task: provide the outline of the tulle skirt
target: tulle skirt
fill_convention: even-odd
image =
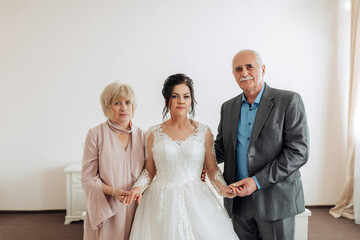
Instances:
[[[160,182],[155,180],[144,193],[136,212],[130,235],[130,240],[202,240],[221,239],[234,240],[238,238],[234,230],[230,219],[227,213],[207,184],[199,180],[185,183],[168,183]]]

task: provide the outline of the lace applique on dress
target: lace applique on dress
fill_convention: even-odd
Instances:
[[[147,148],[148,144],[147,142],[149,137],[151,133],[153,133],[157,131],[159,131],[160,125],[157,125],[150,127],[146,133],[145,136],[145,161],[148,157],[148,150]]]
[[[223,177],[223,175],[220,169],[217,165],[215,151],[215,147],[214,141],[211,142],[213,142],[211,150],[212,150],[212,155],[214,163],[215,161],[214,165],[216,165],[216,171],[214,171],[210,174],[208,174],[208,176],[210,180],[212,185],[218,193],[220,195],[225,197],[225,196],[221,191],[220,187],[222,188],[227,187],[227,183],[225,181]],[[212,137],[213,135],[210,129],[209,130]],[[213,174],[213,176],[209,176],[212,174]],[[216,182],[217,180],[217,184]]]
[[[187,139],[182,141],[172,139],[162,131],[162,124],[150,127],[149,131],[154,135],[154,143],[152,149],[152,151],[156,168],[156,175],[157,181],[165,183],[184,182],[192,180],[199,180],[205,153],[204,144],[204,135],[203,133],[206,126],[199,124],[194,133],[187,137]]]
[[[179,196],[179,204],[178,209],[180,217],[180,222],[178,226],[179,231],[180,233],[181,239],[194,240],[196,240],[195,239],[192,233],[192,228],[189,219],[185,204],[184,192],[182,190]]]
[[[214,179],[218,181],[225,187],[227,186],[227,184],[224,179],[222,173],[220,169],[218,169],[214,176]],[[218,187],[212,180],[211,182],[215,189],[221,196],[225,196]]]
[[[149,172],[145,169],[143,169],[137,180],[133,186],[132,188],[138,187],[140,186],[142,190],[142,192],[147,188],[150,183],[150,181]]]

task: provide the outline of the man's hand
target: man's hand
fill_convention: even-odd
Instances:
[[[248,196],[252,194],[257,188],[257,186],[254,179],[252,177],[248,177],[232,184],[229,186],[233,187],[233,191],[235,192],[237,196],[242,197]]]
[[[229,186],[223,188],[220,192],[220,193],[223,197],[232,198],[236,197],[237,195],[235,191],[233,186],[229,185]]]

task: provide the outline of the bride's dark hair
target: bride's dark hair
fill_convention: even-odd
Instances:
[[[162,116],[163,114],[163,121],[165,121],[167,113],[169,112],[169,104],[173,90],[176,85],[184,84],[188,86],[190,91],[191,99],[191,105],[189,113],[190,118],[193,119],[195,115],[195,109],[196,101],[194,95],[193,80],[184,74],[179,73],[170,76],[165,80],[163,85],[162,94],[165,99],[165,105],[163,109]]]

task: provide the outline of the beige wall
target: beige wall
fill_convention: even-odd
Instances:
[[[88,129],[104,121],[99,102],[99,95],[106,84],[118,79],[131,84],[136,92],[139,105],[134,122],[144,128],[160,122],[163,103],[161,88],[163,80],[170,74],[184,72],[194,79],[198,103],[196,119],[209,125],[215,134],[219,118],[219,112],[222,102],[240,93],[231,73],[230,63],[234,53],[243,48],[253,48],[262,53],[266,67],[266,81],[270,86],[297,91],[302,95],[307,109],[311,138],[311,155],[308,163],[302,170],[307,205],[321,205],[334,204],[344,183],[348,65],[349,17],[348,1],[326,0],[270,0],[248,1],[231,0],[225,1],[206,0],[190,1],[116,1],[0,0],[0,171],[0,210],[65,209],[65,175],[62,170],[68,163],[82,160],[82,145]]]

